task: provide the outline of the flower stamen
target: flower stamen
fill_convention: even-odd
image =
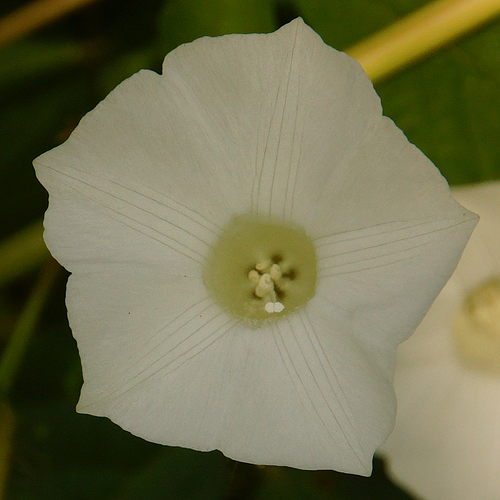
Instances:
[[[272,279],[270,274],[266,273],[261,275],[255,289],[255,293],[258,298],[263,298],[270,294],[274,293],[274,283]]]
[[[276,263],[270,264],[268,260],[256,262],[255,268],[248,273],[248,278],[251,283],[255,285],[254,293],[257,298],[269,300],[265,303],[264,310],[269,313],[280,313],[285,309],[285,305],[277,300],[278,294],[281,298],[285,296],[284,292],[281,290],[280,285],[283,286],[282,280],[283,274],[280,265]],[[262,274],[259,274],[263,271],[269,271]]]
[[[253,326],[257,326],[262,320],[277,319],[284,314],[288,314],[308,302],[315,292],[316,280],[316,258],[314,246],[302,229],[288,224],[272,222],[263,222],[251,217],[243,216],[234,219],[228,226],[208,257],[204,272],[204,281],[207,289],[219,303],[229,312]]]

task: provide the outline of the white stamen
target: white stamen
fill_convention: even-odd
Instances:
[[[270,266],[271,264],[270,260],[266,260],[268,259],[259,262],[255,265],[255,269],[262,272],[263,271],[267,270]]]
[[[282,272],[280,267],[278,264],[274,263],[270,268],[270,271],[269,271],[271,278],[275,281],[279,280],[282,276]]]
[[[265,308],[266,312],[271,313],[273,313],[275,310],[275,304],[273,302],[269,302],[265,304]]]
[[[264,307],[265,311],[269,313],[281,313],[285,308],[284,304],[276,301],[277,295],[275,289],[276,283],[281,281],[283,274],[280,265],[276,263],[273,263],[268,259],[256,262],[254,269],[250,270],[248,274],[248,278],[251,283],[255,285],[254,293],[257,298],[266,300]]]
[[[253,269],[249,272],[248,277],[248,279],[253,283],[257,284],[259,280],[260,276],[260,274],[254,269]]]
[[[261,275],[259,279],[258,283],[255,289],[255,293],[258,297],[262,298],[274,291],[274,284],[271,278],[270,274],[266,273]]]

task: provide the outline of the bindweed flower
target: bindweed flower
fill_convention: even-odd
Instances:
[[[413,331],[452,272],[477,219],[451,198],[448,186],[435,167],[383,113],[371,83],[355,60],[325,45],[299,18],[273,34],[237,35],[201,39],[177,48],[165,58],[162,75],[143,70],[118,86],[99,106],[85,117],[65,143],[35,160],[36,173],[50,194],[44,237],[54,256],[72,273],[67,286],[68,317],[81,354],[84,382],[77,411],[108,417],[134,434],[154,442],[206,450],[220,449],[231,458],[246,462],[370,474],[373,453],[391,431],[395,410],[392,382],[395,347]]]
[[[453,193],[458,201],[478,213],[481,219],[454,274],[413,336],[398,349],[395,383],[398,402],[398,411],[394,431],[380,451],[388,457],[388,463],[392,476],[427,500],[498,500],[500,496],[500,214],[500,181],[455,189]]]

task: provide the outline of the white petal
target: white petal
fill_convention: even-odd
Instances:
[[[129,268],[118,273],[105,271],[73,274],[68,281],[67,301],[70,324],[75,332],[83,367],[84,385],[79,406],[82,411],[93,413],[111,404],[117,388],[124,392],[130,386],[138,383],[156,369],[159,359],[169,364],[179,346],[194,349],[192,345],[196,340],[195,329],[221,312],[217,309],[215,314],[213,305],[200,281],[183,275],[175,276],[164,271]],[[191,339],[185,332],[186,328],[192,335]]]
[[[457,356],[452,334],[452,322],[468,293],[480,283],[500,275],[500,264],[498,249],[500,242],[500,182],[453,189],[454,196],[468,208],[477,212],[481,218],[454,274],[438,297],[414,335],[398,349],[395,385],[398,402],[398,412],[394,431],[380,450],[388,459],[389,471],[402,485],[429,500],[469,500],[473,498],[496,500],[500,494],[500,381],[497,375],[478,372],[465,366]]]
[[[383,347],[383,354],[380,358],[380,364],[388,363],[387,368],[392,371],[392,353],[387,359],[387,354],[412,333],[445,283],[459,259],[468,235],[476,223],[476,217],[464,210],[460,211],[457,206],[456,216],[433,217],[405,222],[389,222],[362,229],[345,232],[315,240],[318,256],[318,295],[326,295],[333,308],[344,311],[351,320],[354,328],[352,333],[365,345],[371,345],[377,351]],[[325,288],[324,294],[320,287]]]
[[[382,453],[388,455],[391,474],[425,498],[431,500],[468,500],[472,498],[497,499],[500,491],[499,471],[500,427],[500,401],[499,397],[500,385],[497,377],[487,377],[461,367],[455,356],[449,330],[431,330],[434,334],[420,339],[421,329],[425,332],[428,324],[424,321],[421,328],[401,349],[395,382],[398,399],[398,414],[394,431],[382,449]]]
[[[449,218],[458,222],[469,219],[463,215],[467,212],[452,200],[446,181],[428,158],[412,145],[390,119],[379,115],[376,125],[369,134],[361,135],[360,141],[354,142],[349,154],[339,162],[331,162],[330,142],[324,136],[315,152],[305,159],[305,163],[314,163],[319,175],[299,177],[296,194],[300,199],[313,196],[317,203],[309,213],[301,213],[298,206],[295,214],[298,222],[307,227],[314,226],[314,231],[309,229],[315,237],[330,235],[358,229],[367,229],[389,222],[407,222],[424,219]],[[327,128],[324,122],[321,129]]]
[[[489,279],[496,273],[500,274],[500,228],[500,182],[490,182],[481,184],[460,187],[452,190],[455,199],[469,209],[480,214],[480,220],[467,247],[465,248],[461,263],[457,269],[457,274],[463,287],[470,290]]]
[[[180,47],[167,56],[164,66],[165,86],[174,84],[186,107],[199,110],[197,137],[213,137],[213,143],[220,151],[220,143],[224,144],[223,159],[219,151],[218,165],[213,168],[224,171],[233,191],[242,185],[248,189],[239,204],[250,202],[253,211],[288,218],[292,215],[298,170],[304,175],[323,176],[319,170],[325,167],[329,170],[348,155],[381,118],[380,103],[370,82],[357,62],[323,43],[319,36],[299,18],[274,33],[267,35],[234,35],[214,39],[204,38]],[[328,165],[319,165],[317,161],[307,162],[324,139],[328,140],[330,156]],[[205,161],[215,159],[215,152],[204,144]],[[300,200],[310,208],[313,204],[313,199]],[[225,196],[230,197],[232,193],[226,191]]]
[[[412,220],[438,213],[452,216],[445,183],[435,168],[388,119],[382,117],[380,103],[370,82],[356,61],[324,44],[318,36],[299,19],[272,34],[204,38],[178,48],[166,57],[162,76],[144,70],[124,82],[84,119],[68,141],[35,161],[39,178],[52,192],[58,177],[48,178],[44,167],[49,166],[67,178],[81,171],[93,178],[122,184],[125,189],[161,193],[160,203],[185,206],[208,226],[222,226],[235,214],[253,210],[295,220],[315,237],[371,226],[389,220]],[[64,246],[81,248],[82,227],[75,227],[76,236]],[[52,249],[52,238],[48,232],[47,241]],[[47,226],[51,231],[55,225],[48,220]]]
[[[304,312],[256,330],[251,330],[229,317],[210,301],[195,281],[141,270],[117,274],[89,273],[71,276],[68,288],[68,304],[71,324],[77,333],[85,380],[78,408],[81,412],[107,416],[126,429],[151,441],[203,450],[220,449],[229,457],[253,463],[291,466],[306,469],[333,469],[366,475],[370,473],[373,451],[385,437],[393,405],[390,385],[372,365],[366,352],[346,336],[332,334],[332,316],[319,307],[313,308],[311,318]]]
[[[120,270],[132,265],[137,267],[154,267],[192,276],[200,276],[200,266],[209,247],[209,242],[216,238],[220,230],[216,226],[188,207],[175,202],[167,196],[130,179],[112,180],[104,176],[67,167],[60,168],[39,165],[38,175],[50,191],[50,205],[45,218],[45,240],[53,255],[71,272],[87,272],[93,270]]]
[[[51,210],[46,221],[48,246],[59,260],[70,269],[82,258],[89,262],[90,255],[80,256],[90,239],[103,248],[108,245],[106,232],[117,231],[116,241],[131,241],[133,249],[146,247],[143,236],[132,233],[123,226],[133,226],[133,231],[145,230],[150,238],[158,237],[158,221],[146,216],[148,210],[156,214],[159,205],[165,205],[165,221],[185,227],[175,212],[178,208],[201,224],[201,232],[223,225],[235,214],[256,211],[291,217],[299,168],[306,176],[323,177],[321,170],[342,161],[381,117],[379,101],[369,81],[355,60],[325,45],[313,31],[299,19],[272,34],[204,38],[178,48],[166,57],[162,76],[144,70],[122,83],[93,111],[86,116],[64,144],[44,154],[34,162],[38,177],[51,193]],[[325,138],[331,147],[328,165],[302,162],[302,144],[312,153]],[[301,199],[302,210],[308,211],[316,202],[309,198]],[[129,206],[123,214],[122,203],[138,203],[140,214]],[[90,210],[86,199],[99,205]],[[68,197],[75,208],[67,207]],[[117,219],[118,227],[109,218]],[[95,259],[106,260],[101,254]]]

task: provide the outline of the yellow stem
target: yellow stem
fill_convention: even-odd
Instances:
[[[346,52],[358,60],[372,81],[377,81],[419,59],[447,43],[490,20],[500,13],[500,0],[437,0],[398,21],[381,31],[350,48]]]
[[[88,4],[95,2],[97,0],[37,0],[29,4],[6,16],[0,20],[0,48],[4,47],[18,38],[69,13]]]

